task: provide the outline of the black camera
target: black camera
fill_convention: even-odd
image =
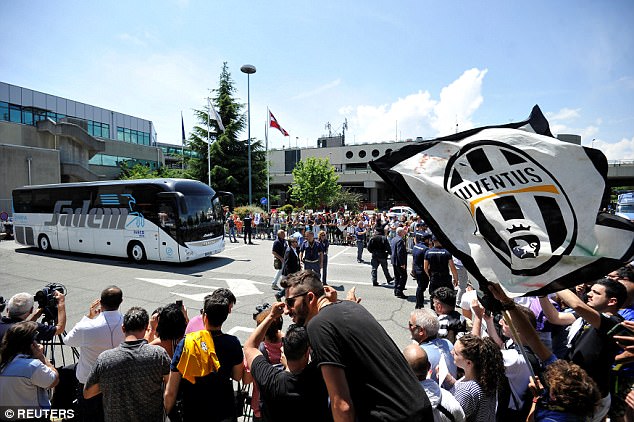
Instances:
[[[44,321],[57,322],[58,313],[57,300],[54,294],[56,291],[66,295],[66,290],[65,286],[59,283],[49,283],[43,288],[35,293],[34,300],[38,303],[38,307],[43,309],[43,317]]]

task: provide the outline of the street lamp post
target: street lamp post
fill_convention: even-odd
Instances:
[[[250,123],[250,74],[255,74],[256,70],[255,66],[247,64],[244,64],[240,69],[242,72],[247,74],[248,88],[247,90],[248,94],[248,100],[247,104],[248,108],[248,168],[248,196],[249,204],[252,204],[252,176],[251,153],[251,146]]]

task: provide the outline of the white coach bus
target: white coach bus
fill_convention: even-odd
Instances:
[[[15,240],[22,245],[39,247],[42,251],[59,250],[129,258],[137,263],[147,260],[176,262],[191,261],[216,254],[224,250],[224,213],[219,198],[228,195],[233,206],[233,194],[226,192],[218,192],[198,181],[183,179],[143,179],[137,180],[91,182],[28,186],[13,190],[13,215]]]

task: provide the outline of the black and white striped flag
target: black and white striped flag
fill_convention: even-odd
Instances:
[[[371,167],[393,188],[402,194],[414,209],[422,216],[445,247],[458,257],[478,283],[499,282],[509,295],[543,294],[602,277],[634,256],[634,224],[624,219],[598,212],[606,186],[607,160],[600,151],[560,141],[552,136],[548,123],[537,105],[527,121],[497,126],[488,126],[406,146],[371,163]]]

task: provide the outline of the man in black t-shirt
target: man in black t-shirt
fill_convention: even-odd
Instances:
[[[429,288],[430,296],[438,287],[447,287],[451,289],[457,285],[458,279],[457,271],[450,252],[443,248],[439,240],[434,236],[432,236],[433,246],[426,251],[424,259],[424,270],[430,278]]]
[[[375,234],[369,241],[367,247],[368,250],[371,254],[371,277],[373,286],[378,286],[377,273],[379,265],[381,266],[388,284],[392,283],[394,279],[390,274],[387,265],[388,256],[391,254],[391,247],[388,239],[384,234],[384,230],[382,227],[375,230]]]
[[[173,355],[169,380],[165,389],[164,404],[168,414],[173,410],[179,390],[182,396],[182,414],[184,422],[205,420],[212,422],[236,421],[233,384],[231,379],[238,381],[242,379],[244,371],[242,347],[238,338],[222,332],[222,325],[226,320],[232,305],[230,298],[212,295],[205,299],[203,318],[205,330],[189,333],[179,342]],[[213,399],[213,404],[210,408],[209,399]],[[214,359],[219,366],[213,365]]]
[[[290,326],[283,340],[283,348],[289,370],[284,370],[274,365],[270,364],[259,349],[259,344],[264,340],[265,334],[271,324],[282,316],[284,311],[284,303],[275,303],[269,314],[256,329],[245,343],[244,348],[245,357],[252,376],[259,387],[262,404],[261,410],[265,421],[296,421],[301,413],[301,420],[319,422],[332,420],[328,404],[328,394],[325,385],[318,367],[313,364],[309,364],[309,350],[308,337],[304,327],[295,325]]]
[[[326,296],[321,280],[311,271],[301,271],[285,279],[281,285],[286,288],[286,311],[296,323],[306,326],[311,347],[311,359],[320,369],[328,390],[334,420],[385,421],[389,422],[433,420],[430,402],[399,349],[384,329],[364,307],[353,301],[339,301],[332,303]]]
[[[247,241],[247,237],[248,239],[248,244],[253,244],[251,239],[252,233],[252,226],[253,220],[250,213],[247,213],[243,220],[244,242],[246,245]]]
[[[606,333],[624,319],[617,313],[627,297],[627,292],[624,286],[616,280],[602,279],[593,284],[589,293],[587,305],[576,294],[567,289],[558,292],[560,299],[567,305],[572,308],[579,317],[571,326],[570,335],[569,353],[566,359],[578,365],[586,371],[591,378],[597,383],[602,397],[600,404],[595,410],[594,420],[600,420],[607,415],[611,400],[610,393],[610,374],[612,365],[619,348],[615,341]],[[570,313],[561,313],[557,311],[547,298],[540,298],[540,303],[549,321],[556,324],[566,324],[574,320]]]

